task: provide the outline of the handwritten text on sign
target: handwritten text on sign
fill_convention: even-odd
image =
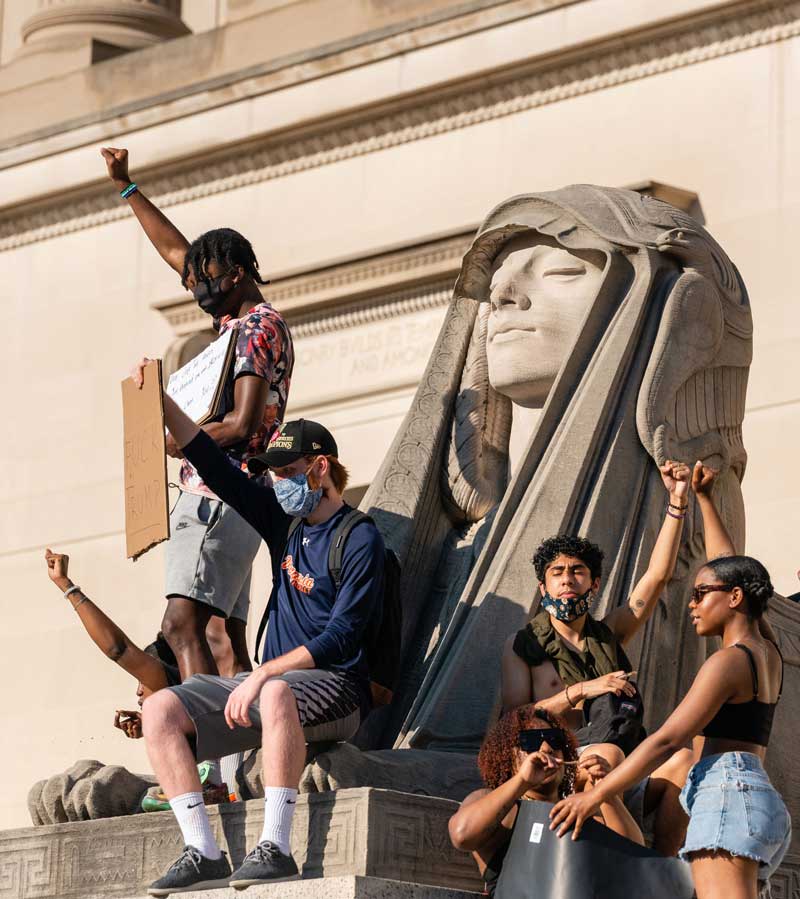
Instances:
[[[223,372],[230,342],[236,332],[232,327],[185,365],[169,377],[167,393],[193,421],[199,422],[208,414],[213,404],[218,385]]]

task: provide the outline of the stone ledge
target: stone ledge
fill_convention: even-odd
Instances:
[[[371,788],[360,788],[299,796],[292,834],[292,850],[304,879],[361,877],[408,881],[425,885],[477,891],[483,888],[470,855],[451,848],[446,822],[458,806],[455,801]],[[5,899],[93,899],[142,895],[149,884],[160,876],[181,851],[182,838],[171,812],[4,831],[0,835],[0,895]],[[210,809],[211,823],[221,847],[227,851],[235,867],[256,843],[263,823],[263,804],[260,799]],[[348,896],[384,895],[383,893],[342,893]]]
[[[478,893],[373,877],[352,876],[305,880],[270,885],[249,887],[245,893],[232,889],[192,892],[188,895],[193,899],[230,899],[234,897],[250,899],[474,899]],[[140,899],[149,899],[144,894]]]

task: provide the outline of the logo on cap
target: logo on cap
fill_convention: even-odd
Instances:
[[[270,441],[270,449],[279,449],[290,450],[293,448],[294,436],[286,436],[282,434],[278,434]]]
[[[315,451],[316,450],[321,448],[321,444],[314,442],[312,442],[312,447]]]

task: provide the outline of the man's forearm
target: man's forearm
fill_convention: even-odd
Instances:
[[[127,198],[127,202],[148,238],[164,261],[181,274],[189,242],[175,225],[138,189]],[[117,180],[114,185],[121,191],[132,182]]]
[[[314,659],[304,646],[300,646],[276,658],[263,663],[253,672],[265,680],[281,675],[293,670],[304,670],[316,668]]]
[[[195,422],[190,419],[170,396],[165,391],[163,396],[165,425],[181,450],[196,437],[200,429]]]
[[[574,684],[546,699],[540,700],[534,699],[535,706],[556,715],[562,715],[566,712],[574,710],[583,697],[581,684]]]

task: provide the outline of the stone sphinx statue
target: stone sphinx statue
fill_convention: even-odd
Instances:
[[[747,463],[741,432],[752,343],[752,323],[747,293],[736,268],[713,238],[689,215],[663,202],[626,190],[576,185],[558,191],[513,197],[489,212],[463,262],[450,307],[417,395],[385,461],[362,504],[374,517],[403,563],[404,641],[403,677],[395,704],[370,716],[358,741],[364,748],[401,747],[470,751],[476,749],[497,706],[500,654],[504,640],[527,620],[539,599],[530,558],[541,539],[562,531],[579,532],[603,546],[606,569],[594,614],[601,616],[624,600],[646,565],[664,513],[663,487],[656,467],[667,459],[702,460],[721,470],[715,498],[738,547],[744,546],[744,514],[740,484]],[[675,705],[707,652],[691,630],[686,612],[689,579],[705,557],[699,511],[691,504],[676,573],[650,622],[633,643],[630,654],[648,705],[648,727],[656,726]]]

